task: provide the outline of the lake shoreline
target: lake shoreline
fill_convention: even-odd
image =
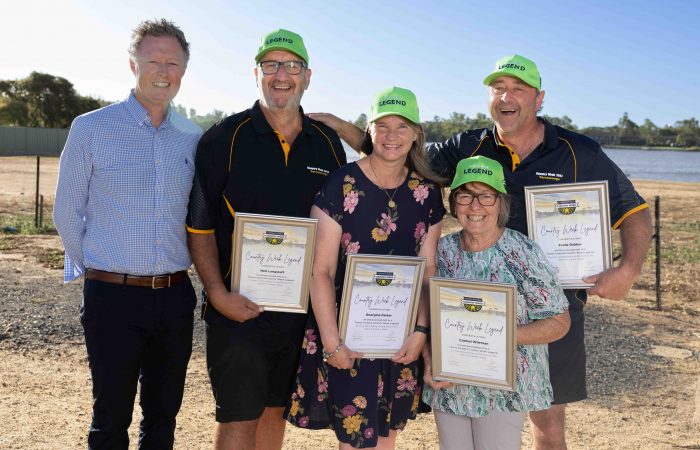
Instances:
[[[601,147],[605,150],[616,150],[620,149],[627,150],[657,151],[667,151],[690,152],[700,152],[700,147],[683,147],[661,146],[648,146],[620,145],[617,144],[613,145],[604,145]]]

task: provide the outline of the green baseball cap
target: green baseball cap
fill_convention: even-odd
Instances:
[[[484,85],[489,86],[495,78],[502,76],[509,76],[517,78],[529,85],[539,90],[541,89],[541,77],[536,65],[534,62],[520,55],[515,55],[507,56],[499,59],[496,63],[494,71],[483,80]]]
[[[375,94],[371,107],[369,123],[373,122],[383,117],[390,115],[398,115],[416,124],[420,124],[418,104],[414,93],[410,90],[398,87],[390,87]]]
[[[259,63],[262,57],[268,52],[274,50],[283,50],[291,52],[299,56],[308,66],[309,60],[307,51],[301,36],[293,32],[281,28],[262,36],[261,43],[255,58],[256,63]]]
[[[502,166],[495,160],[482,156],[475,156],[463,159],[457,164],[455,175],[450,187],[453,190],[469,182],[478,182],[483,183],[502,193],[507,193],[505,186],[505,180]]]

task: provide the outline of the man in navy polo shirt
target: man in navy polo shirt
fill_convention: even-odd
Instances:
[[[195,175],[187,221],[190,248],[195,265],[206,290],[202,313],[207,323],[207,363],[216,405],[215,447],[221,449],[281,448],[285,425],[282,414],[291,392],[307,317],[302,314],[275,312],[260,312],[257,305],[242,295],[230,292],[232,235],[236,213],[241,212],[301,217],[308,217],[314,197],[330,172],[347,162],[338,136],[329,128],[304,116],[300,101],[310,82],[309,57],[301,36],[281,28],[264,36],[255,58],[255,75],[260,97],[252,108],[226,118],[208,130],[198,144]]]
[[[527,234],[527,223],[524,205],[523,186],[608,180],[612,228],[621,230],[622,258],[618,266],[583,280],[595,285],[586,291],[581,289],[565,290],[571,314],[571,328],[565,337],[549,345],[550,377],[554,392],[554,403],[550,409],[530,413],[533,433],[533,449],[565,449],[565,404],[587,398],[585,374],[584,319],[583,309],[589,293],[611,299],[623,299],[639,276],[652,235],[648,205],[636,192],[631,182],[605,154],[596,142],[582,135],[554,125],[537,115],[546,94],[541,89],[541,77],[534,62],[519,55],[511,55],[498,60],[494,71],[483,80],[489,91],[489,111],[495,124],[495,128],[464,131],[444,142],[431,145],[426,151],[435,172],[452,179],[458,161],[471,156],[483,155],[496,160],[502,164],[512,202],[511,216],[508,227]],[[326,114],[312,114],[313,118],[321,119],[339,132],[340,136],[354,148],[358,148],[364,133],[353,125]]]

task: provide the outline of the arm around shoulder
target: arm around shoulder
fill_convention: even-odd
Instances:
[[[321,122],[335,131],[343,141],[344,141],[357,152],[359,153],[362,142],[364,138],[365,132],[353,124],[337,117],[335,115],[328,113],[309,113],[308,116],[312,119]]]

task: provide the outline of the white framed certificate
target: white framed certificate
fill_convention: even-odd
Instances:
[[[309,283],[313,261],[317,223],[316,219],[237,213],[235,217],[235,223],[233,239],[231,291],[240,293],[259,305],[265,310],[298,313],[307,313],[309,297]]]
[[[516,390],[516,287],[510,284],[481,282],[447,278],[431,277],[430,282],[431,343],[433,379],[511,391]]]
[[[390,358],[400,349],[408,335],[413,332],[416,319],[423,276],[425,269],[425,257],[414,257],[353,254],[348,255],[339,315],[339,331],[342,342],[353,351],[362,352],[365,358]]]
[[[529,237],[540,246],[555,269],[562,287],[567,288],[587,288],[594,285],[583,282],[582,278],[599,273],[612,267],[611,233],[608,190],[607,180],[594,182],[573,183],[539,186],[529,186],[524,188]]]

